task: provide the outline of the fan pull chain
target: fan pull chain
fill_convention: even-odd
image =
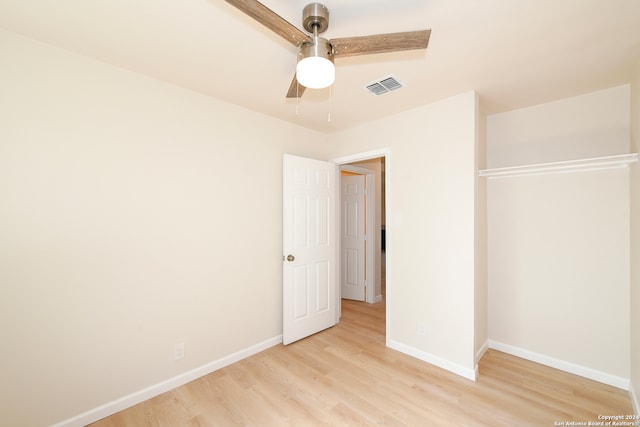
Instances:
[[[299,114],[299,105],[300,101],[299,90],[299,86],[300,86],[297,80],[297,56],[296,58],[296,62],[294,66],[294,70],[296,70],[296,74],[295,72],[294,76],[296,87],[296,102],[295,115],[298,116]]]
[[[329,86],[330,93],[329,100],[329,110],[327,120],[329,122],[331,122],[331,118],[332,100],[332,87],[334,85]]]

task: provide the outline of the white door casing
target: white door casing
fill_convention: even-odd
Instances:
[[[341,213],[341,294],[342,298],[360,301],[365,301],[366,272],[365,268],[366,262],[366,249],[365,208],[366,198],[365,175],[341,175],[340,179],[342,208]]]
[[[334,325],[337,320],[338,247],[337,242],[337,166],[332,163],[284,154],[283,162],[283,343],[288,344],[313,334]]]

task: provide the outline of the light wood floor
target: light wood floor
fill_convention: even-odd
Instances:
[[[554,422],[579,421],[598,421],[598,415],[633,414],[627,392],[495,351],[489,350],[481,361],[479,379],[475,383],[385,347],[384,303],[370,304],[344,301],[342,322],[335,327],[288,346],[277,346],[93,424],[93,427],[150,426],[316,426],[369,425],[451,426],[554,426]]]

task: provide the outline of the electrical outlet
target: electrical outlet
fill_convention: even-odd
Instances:
[[[185,350],[184,343],[176,343],[174,346],[174,360],[178,360],[184,358],[185,352]]]
[[[426,328],[424,323],[422,322],[421,321],[418,325],[418,335],[421,336],[426,336]]]

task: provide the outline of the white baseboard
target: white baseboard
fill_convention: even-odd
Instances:
[[[489,348],[489,342],[487,339],[476,353],[475,358],[475,375],[476,379],[478,378],[479,374],[479,363],[482,358],[486,352]]]
[[[628,391],[630,388],[630,380],[590,368],[575,364],[537,353],[524,349],[494,341],[489,340],[489,348],[493,349],[519,357],[557,369],[609,385]]]
[[[455,363],[407,345],[391,340],[387,342],[387,346],[391,348],[426,362],[473,381],[476,380],[477,371],[474,369],[470,369]]]
[[[634,413],[638,416],[640,416],[640,403],[639,399],[640,395],[635,390],[633,382],[630,381],[629,388],[629,392],[634,411]]]
[[[56,424],[50,427],[82,427],[154,397],[239,361],[276,345],[282,343],[282,336],[280,335],[249,347],[197,368],[161,382],[90,410],[74,417]]]
[[[489,340],[485,341],[481,347],[476,353],[475,360],[477,365],[484,355],[489,348]]]

